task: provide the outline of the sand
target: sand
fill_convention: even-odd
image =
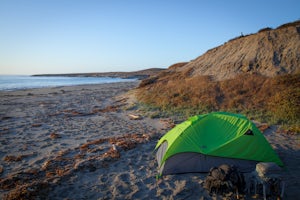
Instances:
[[[7,92],[0,91],[0,199],[133,199],[216,199],[217,197],[211,197],[202,186],[203,181],[207,174],[201,173],[174,175],[169,175],[157,180],[157,164],[153,150],[159,138],[173,127],[172,119],[158,118],[151,119],[145,112],[140,110],[130,91],[137,86],[138,82],[108,84],[47,88]],[[266,137],[286,165],[285,176],[286,184],[285,199],[299,199],[300,191],[300,151],[299,136],[285,133],[278,131],[276,126],[266,126],[264,132]],[[244,199],[252,199],[247,195]]]

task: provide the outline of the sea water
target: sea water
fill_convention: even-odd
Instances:
[[[9,91],[26,89],[39,88],[49,87],[68,86],[80,85],[93,84],[102,84],[106,83],[125,82],[134,81],[137,79],[110,78],[112,77],[75,77],[53,76],[33,76],[17,75],[19,76],[13,75],[0,75],[0,91]]]

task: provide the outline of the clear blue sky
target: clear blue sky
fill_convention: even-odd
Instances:
[[[270,27],[275,28],[282,24],[300,19],[300,0],[251,0],[247,1],[235,0],[0,0],[0,74],[26,74],[59,73],[101,72],[112,71],[131,71],[155,67],[165,68],[177,62],[192,60],[204,53],[209,49],[222,44],[230,39],[243,34],[256,33],[260,28]]]

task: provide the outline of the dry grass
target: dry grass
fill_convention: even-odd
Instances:
[[[300,74],[279,76],[274,78],[270,78],[254,74],[242,74],[233,79],[221,81],[214,81],[210,76],[200,76],[188,78],[180,77],[171,76],[167,79],[166,77],[158,79],[153,83],[139,88],[137,94],[139,100],[145,103],[159,108],[164,111],[177,110],[182,110],[189,114],[197,114],[205,112],[218,111],[231,111],[243,113],[251,117],[259,118],[260,121],[275,124],[288,124],[298,132],[299,131],[300,109],[298,105],[300,105]]]

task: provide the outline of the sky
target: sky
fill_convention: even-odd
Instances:
[[[236,0],[0,0],[0,74],[16,74],[20,75],[70,73],[79,73],[121,71],[133,71],[151,68],[166,68],[175,63],[193,60],[210,49],[223,44],[229,40],[240,35],[254,33],[263,28],[268,27],[275,28],[285,23],[292,22],[300,19],[300,0],[251,0],[246,1]]]

